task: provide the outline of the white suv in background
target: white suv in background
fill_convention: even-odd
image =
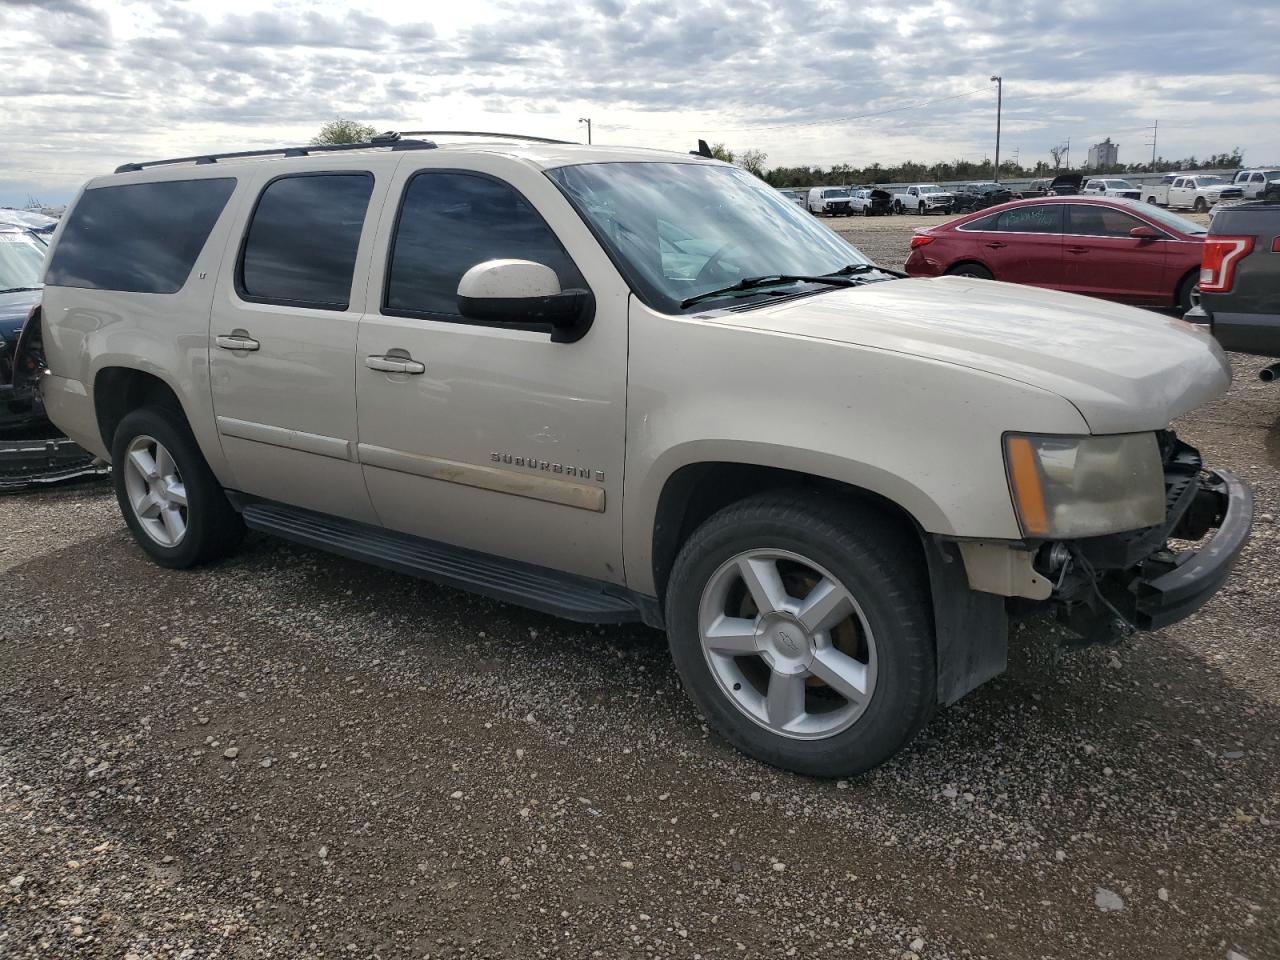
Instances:
[[[862,772],[902,749],[934,712],[1005,670],[1010,606],[1056,608],[1084,636],[1107,638],[1117,614],[1148,630],[1189,615],[1221,586],[1250,530],[1251,492],[1227,472],[1204,473],[1199,455],[1170,432],[1169,422],[1226,391],[1230,366],[1207,333],[1169,318],[1106,302],[968,278],[908,279],[879,267],[757,178],[729,164],[686,154],[510,139],[446,145],[388,134],[369,144],[224,154],[126,166],[86,184],[57,228],[30,343],[49,415],[69,436],[112,462],[121,511],[139,546],[160,565],[184,569],[234,550],[246,527],[578,621],[662,626],[684,685],[710,724],[746,753],[784,768],[827,777]],[[1196,540],[1217,529],[1208,549],[1171,551],[1169,539]]]
[[[1112,178],[1092,178],[1086,181],[1081,191],[1082,195],[1104,196],[1138,200],[1141,196],[1139,189],[1124,179]]]

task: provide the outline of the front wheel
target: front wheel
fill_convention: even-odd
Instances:
[[[1193,304],[1192,296],[1198,282],[1198,271],[1192,271],[1181,281],[1175,295],[1175,307],[1183,314],[1190,310]]]
[[[216,559],[236,547],[244,533],[243,523],[210,469],[181,413],[165,408],[146,407],[124,416],[115,433],[112,451],[114,486],[122,513],[136,541],[157,564],[173,568],[187,568]]]
[[[1204,214],[1208,208],[1207,202],[1204,197],[1197,197],[1193,207],[1194,212]]]
[[[807,775],[834,777],[863,773],[897,753],[929,718],[937,700],[928,589],[913,535],[872,509],[803,491],[758,495],[728,507],[702,525],[683,546],[671,574],[666,604],[670,649],[685,688],[710,724],[738,749],[769,764]]]

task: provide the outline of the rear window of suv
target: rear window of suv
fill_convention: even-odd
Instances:
[[[172,294],[181,289],[236,184],[234,177],[130,184],[87,189],[70,213],[48,265],[45,282],[49,285],[141,293]]]
[[[349,306],[356,257],[373,186],[373,176],[367,172],[327,173],[286,175],[270,182],[261,193],[246,235],[237,272],[237,291],[246,301],[345,311]]]

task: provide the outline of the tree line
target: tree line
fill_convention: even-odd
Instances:
[[[736,164],[776,187],[785,187],[942,181],[993,180],[993,166],[990,158],[974,161],[963,159],[927,164],[910,161],[888,167],[877,162],[861,168],[847,163],[829,167],[807,166],[766,168],[767,154],[753,147],[737,152],[720,142],[711,146],[712,154],[719,159]],[[1217,153],[1203,159],[1192,156],[1177,161],[1160,157],[1153,163],[1119,164],[1090,169],[1090,173],[1110,175],[1213,169],[1239,169],[1245,161],[1239,147],[1230,152]],[[1030,167],[1008,160],[1000,162],[1000,180],[1052,177],[1065,171],[1066,152],[1059,148],[1051,152],[1051,161],[1040,160]]]

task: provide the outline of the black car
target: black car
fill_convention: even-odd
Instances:
[[[42,366],[38,346],[26,342],[27,320],[37,310],[41,295],[40,279],[47,246],[28,229],[0,224],[0,490],[103,472],[105,468],[95,464],[93,456],[63,436],[47,419],[37,385]]]
[[[1013,194],[1009,189],[998,183],[965,183],[949,189],[953,197],[952,213],[962,213],[980,210],[1015,199]]]
[[[1213,333],[1225,349],[1269,357],[1280,357],[1280,198],[1273,200],[1245,201],[1220,208],[1212,220],[1204,244],[1198,301],[1185,315],[1186,320],[1210,325]],[[1268,383],[1280,379],[1280,362],[1265,368],[1259,376]]]

